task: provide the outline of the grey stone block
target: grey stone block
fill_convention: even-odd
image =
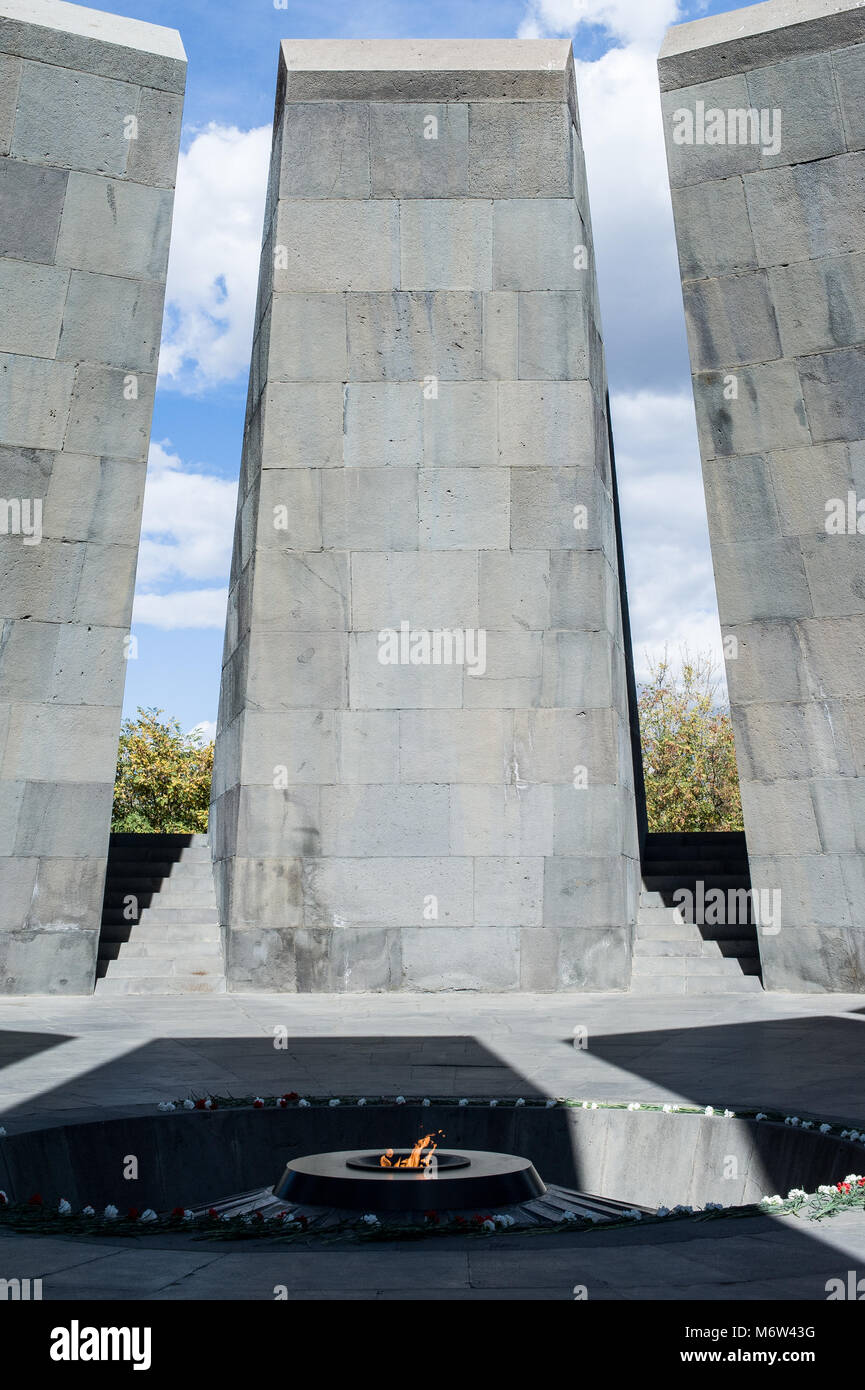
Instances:
[[[763,270],[751,274],[685,282],[683,293],[692,367],[700,372],[752,363],[763,363],[779,358],[782,354],[767,275]]]
[[[44,11],[42,16],[9,14],[3,20],[3,47],[7,52],[60,67],[146,83],[152,86],[179,93],[184,91],[186,60],[180,36],[175,30],[99,11],[84,15],[78,10],[66,11]]]
[[[811,434],[815,442],[830,440],[861,440],[865,434],[865,345],[824,354],[818,354],[799,361],[798,368]]]
[[[602,857],[573,857],[557,856],[545,859],[543,925],[570,930],[570,936],[575,937],[584,930],[617,927],[624,933],[625,911],[625,887],[623,871],[612,872],[614,860]]]
[[[484,629],[513,629],[527,631],[540,631],[550,626],[550,554],[546,551],[531,551],[489,550],[479,554],[479,622]]]
[[[409,620],[415,628],[476,628],[478,624],[477,589],[477,559],[472,554],[419,553],[359,554],[352,556],[353,625],[356,630],[377,632],[385,627],[399,629],[401,621]]]
[[[449,823],[448,787],[436,785],[370,785],[321,787],[321,853],[327,856],[348,857],[360,856],[409,857],[446,855],[448,851]]]
[[[3,353],[0,357],[0,418],[3,422],[3,443],[34,449],[60,449],[64,440],[75,369],[71,364],[56,362],[50,359]]]
[[[376,101],[370,108],[370,161],[373,197],[454,197],[471,192],[468,177],[468,105],[458,103],[399,103]]]
[[[69,175],[56,251],[56,263],[77,269],[142,279],[163,281],[166,270],[173,195],[168,190],[72,171]]]
[[[77,367],[63,445],[71,452],[105,455],[119,459],[142,460],[147,458],[156,376],[139,371],[127,371],[121,368],[105,367],[84,363]]]
[[[268,383],[264,395],[264,420],[261,445],[262,455],[262,471],[272,468],[324,468],[339,467],[342,461],[344,392],[340,382],[296,381]]]
[[[573,784],[577,768],[586,770],[588,785],[617,782],[618,745],[615,713],[611,710],[536,709],[516,711],[514,715],[514,778],[516,782],[551,784]]]
[[[367,199],[370,195],[370,108],[366,103],[318,101],[308,103],[292,102],[287,105],[283,122],[279,188],[281,197]]]
[[[518,375],[520,379],[538,379],[576,381],[589,376],[589,340],[590,328],[587,302],[584,294],[578,291],[524,292],[519,299],[519,330]]]
[[[569,198],[549,199],[497,199],[493,209],[493,290],[581,290],[586,272],[579,268],[578,247],[587,245],[589,239],[573,200]]]
[[[744,119],[751,105],[745,75],[737,73],[697,85],[685,86],[663,93],[661,102],[667,148],[667,160],[671,186],[675,187],[727,178],[761,166],[760,132]],[[716,121],[722,138],[715,138],[713,127]],[[741,125],[737,116],[730,120],[729,112],[742,113]]]
[[[54,267],[9,259],[0,261],[0,352],[52,358],[56,352],[69,278],[68,272]]]
[[[847,147],[831,57],[827,52],[798,57],[749,71],[746,76],[749,105],[760,110],[778,110],[781,114],[779,149],[777,153],[764,155],[764,166],[796,164],[844,153]]]
[[[799,357],[829,349],[861,343],[865,335],[865,255],[847,255],[773,268],[769,274],[772,295],[784,356]]]
[[[0,933],[0,993],[8,995],[24,995],[28,994],[71,995],[92,994],[96,963],[98,930],[63,926],[56,930],[36,928]]]
[[[801,549],[815,616],[836,617],[865,612],[865,556],[859,543],[860,536],[817,534],[801,540]]]
[[[702,276],[720,275],[754,268],[757,261],[743,183],[740,177],[731,177],[671,189],[680,268],[683,281]],[[725,228],[723,237],[716,235],[719,224]]]
[[[270,380],[292,382],[316,381],[331,382],[344,380],[346,375],[346,317],[345,296],[341,294],[294,294],[274,296],[268,349],[274,366],[268,370]]]
[[[447,380],[474,380],[480,376],[481,356],[481,318],[482,298],[480,293],[450,291],[402,292],[390,294],[354,293],[347,302],[348,334],[348,381],[420,381],[431,376]]]
[[[852,150],[865,148],[865,46],[861,43],[852,47],[834,51],[830,56],[840,105],[847,148]]]
[[[137,113],[139,87],[112,79],[42,63],[26,61],[22,64],[17,111],[11,149],[14,158],[88,172],[124,176],[131,142],[126,135],[128,117]]]
[[[351,383],[345,387],[343,413],[343,462],[347,468],[419,465],[423,460],[423,398],[420,383],[415,381]]]
[[[399,989],[401,981],[401,938],[399,932],[362,927],[348,931],[341,929],[300,930],[295,934],[294,943],[297,972],[297,988],[299,992],[382,992]]]
[[[305,919],[308,925],[342,927],[349,931],[358,926],[423,926],[426,919],[443,925],[471,927],[473,920],[473,861],[468,858],[443,857],[370,859],[329,857],[308,859],[304,872]]]
[[[585,381],[515,381],[501,384],[499,388],[499,454],[501,463],[508,467],[553,468],[592,467],[595,460],[596,444],[591,426],[594,420],[595,404],[590,384]]]
[[[182,93],[144,88],[139,93],[137,112],[137,138],[131,141],[126,171],[129,178],[138,183],[174,188],[178,152],[180,141],[183,101]]]
[[[448,550],[492,550],[507,548],[510,532],[510,479],[508,471],[500,468],[434,468],[420,470],[418,481],[419,544],[425,551]]]
[[[492,856],[545,856],[553,853],[553,810],[555,789],[545,785],[516,785],[512,781],[504,785],[467,785],[463,782],[450,788],[450,850],[453,855]]]
[[[568,931],[562,930],[559,958],[559,988],[589,991],[622,991],[628,989],[631,975],[630,946],[627,933],[615,923],[604,928],[580,927]]]
[[[273,709],[322,708],[341,708],[346,705],[348,694],[348,644],[346,633],[331,631],[319,633],[281,633],[276,643],[270,633],[253,632],[250,639],[247,696],[250,703]]]
[[[594,469],[584,468],[546,467],[542,468],[521,467],[511,470],[511,545],[514,550],[547,547],[553,550],[602,550],[612,554],[613,539],[611,510],[608,497]],[[583,513],[576,508],[585,508],[586,526],[582,526]]]
[[[403,710],[399,717],[399,774],[401,782],[441,784],[464,782],[471,784],[495,783],[500,785],[504,781],[512,743],[512,717],[505,709],[473,710]]]
[[[572,195],[571,116],[567,106],[543,102],[508,103],[476,102],[468,106],[468,186],[476,197],[507,198],[566,198]]]
[[[775,539],[781,536],[781,526],[772,475],[768,460],[760,456],[718,457],[707,464],[703,474],[710,530],[713,539],[734,544],[746,540]],[[810,450],[789,450],[777,456],[783,458],[790,454],[810,455]]]
[[[277,247],[284,248],[284,260],[276,264],[273,280],[276,293],[319,291],[371,291],[397,288],[399,284],[399,211],[396,202],[361,200],[340,200],[286,199],[280,201],[275,235]]]
[[[29,782],[24,785],[18,815],[14,853],[20,857],[48,856],[66,859],[92,856],[94,849],[93,825],[105,825],[110,821],[113,784],[95,785],[91,783],[58,785],[52,782]],[[41,894],[37,893],[31,912],[38,905]]]
[[[330,630],[343,631],[348,630],[348,557],[344,552],[299,554],[268,549],[260,552],[256,559],[256,573],[251,620],[259,633],[323,633]]]
[[[510,927],[540,926],[543,912],[544,858],[480,857],[475,860],[474,873],[474,919],[477,926]]]
[[[813,613],[812,600],[804,565],[801,547],[797,537],[764,541],[744,541],[738,544],[716,541],[713,547],[713,558],[722,624],[757,620],[808,617]]]
[[[498,464],[498,402],[496,385],[492,382],[441,382],[435,397],[423,396],[423,462],[426,467],[490,467]]]
[[[399,220],[400,268],[399,287],[404,290],[471,290],[492,288],[492,203],[474,198],[469,200],[445,199],[409,199],[400,203]]]
[[[802,386],[794,364],[785,360],[761,366],[741,367],[730,373],[705,372],[694,376],[693,381],[698,424],[705,457],[755,454],[771,449],[801,446],[811,442]]]
[[[418,546],[418,474],[416,469],[393,466],[385,469],[367,468],[325,470],[322,476],[322,533],[324,548],[381,551],[416,550]],[[387,507],[382,506],[382,496],[387,496]]]
[[[865,250],[865,233],[858,210],[862,206],[865,186],[865,152],[784,168],[745,175],[745,190],[759,261],[767,267],[820,257]]]
[[[515,292],[497,291],[483,295],[483,377],[489,380],[503,380],[516,379],[518,374],[517,354],[518,348],[518,313],[519,297]]]
[[[5,157],[0,163],[0,254],[18,259],[49,264],[53,263],[69,174],[67,170],[41,168]]]
[[[770,454],[767,461],[782,534],[803,536],[826,532],[827,504],[833,498],[846,502],[848,488],[856,487],[847,447],[838,443],[819,445],[806,449],[785,450]]]
[[[375,632],[352,632],[350,636],[349,659],[349,686],[351,707],[360,710],[457,709],[463,704],[463,669],[456,665],[429,665],[383,664],[380,658],[382,648]]]
[[[19,58],[0,53],[0,155],[7,155],[9,152],[16,110],[18,89],[22,64]]]
[[[421,992],[458,990],[509,991],[519,988],[519,929],[503,927],[476,927],[470,930],[425,925],[421,928],[408,928],[403,931],[403,987]]]
[[[62,360],[97,362],[123,369],[154,373],[157,367],[162,320],[164,288],[162,283],[73,271],[69,280],[57,357]]]
[[[618,691],[623,688],[624,675],[619,651],[608,631],[589,632],[546,632],[543,636],[543,676],[540,702],[543,706],[584,710],[614,707]]]

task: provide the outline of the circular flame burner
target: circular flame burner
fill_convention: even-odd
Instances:
[[[428,1165],[424,1160],[419,1166],[405,1167],[406,1161],[412,1156],[413,1150],[385,1150],[390,1162],[386,1165],[382,1164],[381,1152],[354,1154],[346,1160],[346,1166],[352,1169],[382,1171],[397,1171],[417,1177],[430,1177],[430,1170],[437,1171],[469,1167],[471,1162],[470,1158],[465,1154],[436,1150]]]
[[[486,1151],[436,1151],[436,1165],[408,1168],[380,1167],[381,1151],[338,1151],[311,1155],[291,1160],[273,1190],[274,1196],[291,1203],[370,1212],[445,1210],[487,1210],[516,1204],[544,1195],[546,1188],[530,1160],[517,1156]],[[411,1151],[396,1151],[393,1157],[408,1155]]]

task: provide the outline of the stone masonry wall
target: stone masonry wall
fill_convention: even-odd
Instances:
[[[668,157],[714,564],[753,885],[777,905],[759,931],[765,983],[770,989],[856,991],[865,987],[865,504],[865,428],[865,7],[841,8],[836,0],[774,1],[669,30],[659,63]]]
[[[53,0],[0,0],[0,993],[83,993],[93,986],[143,492],[159,345],[186,62],[178,33]]]
[[[213,841],[230,987],[286,990],[627,989],[639,872],[605,401],[605,373],[570,44],[562,42],[290,42],[282,47],[228,614],[214,784]],[[423,635],[444,631],[486,646],[484,663],[426,661]]]

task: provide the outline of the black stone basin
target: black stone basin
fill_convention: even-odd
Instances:
[[[375,1151],[340,1151],[310,1155],[290,1161],[273,1191],[275,1196],[292,1203],[369,1212],[395,1211],[462,1210],[482,1211],[517,1204],[545,1194],[546,1188],[530,1160],[514,1155],[475,1150],[436,1152],[437,1167],[417,1169],[381,1168],[381,1150]],[[409,1150],[395,1152],[395,1156],[408,1156]]]
[[[346,1166],[353,1169],[382,1171],[389,1172],[389,1167],[381,1164],[381,1151],[370,1153],[364,1153],[353,1155],[346,1160]],[[468,1167],[472,1160],[465,1154],[436,1150],[432,1159],[432,1166],[439,1170]],[[407,1159],[412,1151],[406,1149],[390,1151],[391,1168],[396,1167],[397,1163]],[[424,1164],[410,1169],[402,1169],[408,1176],[423,1177],[428,1176],[428,1167]]]

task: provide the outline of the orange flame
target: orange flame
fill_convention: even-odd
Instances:
[[[431,1132],[417,1141],[408,1157],[394,1161],[394,1150],[389,1147],[380,1158],[380,1166],[384,1168],[412,1168],[429,1167],[435,1150],[438,1146]],[[442,1130],[434,1132],[444,1137]]]

